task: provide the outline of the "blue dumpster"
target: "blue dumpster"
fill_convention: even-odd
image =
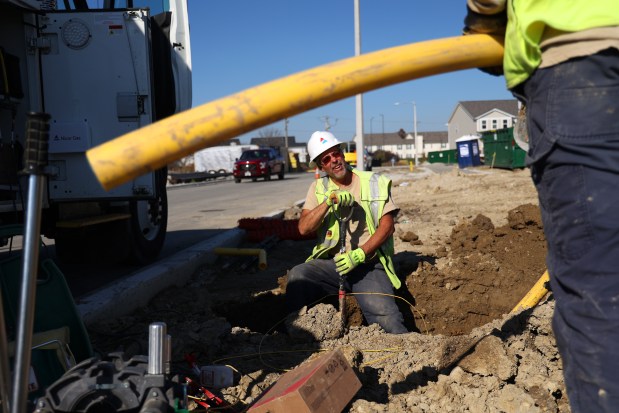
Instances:
[[[458,163],[460,169],[473,166],[477,166],[481,165],[479,145],[479,137],[475,135],[467,135],[460,138],[455,141],[457,149]]]

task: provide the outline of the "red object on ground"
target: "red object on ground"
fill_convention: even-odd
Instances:
[[[272,218],[243,218],[238,221],[238,227],[247,231],[247,240],[250,242],[259,242],[270,236],[275,235],[281,240],[304,240],[316,238],[316,232],[306,235],[301,235],[298,229],[298,219],[291,220],[287,220]]]

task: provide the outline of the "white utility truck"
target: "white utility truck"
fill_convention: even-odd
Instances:
[[[140,264],[152,261],[159,253],[164,241],[167,223],[166,169],[150,173],[109,191],[103,190],[87,163],[85,152],[92,147],[191,107],[191,61],[186,0],[0,0],[0,225],[23,223],[28,178],[21,174],[26,120],[28,112],[49,113],[50,117],[48,182],[42,214],[42,234],[55,240],[57,255],[61,260],[74,261],[96,258],[99,253],[114,251],[116,257],[125,257]]]

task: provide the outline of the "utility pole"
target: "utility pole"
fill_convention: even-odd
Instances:
[[[414,101],[412,102],[413,106],[413,113],[414,133],[414,137],[415,157],[415,166],[419,165],[418,164],[418,150],[419,144],[418,146],[417,127],[417,123],[416,106],[416,102]]]
[[[285,164],[289,166],[285,169],[287,169],[287,172],[290,172],[291,168],[290,167],[289,143],[288,140],[288,125],[289,121],[287,117],[284,120],[284,132],[285,144],[286,160]]]
[[[363,130],[363,95],[359,93],[356,97],[356,147],[357,169],[364,171],[365,169],[365,165],[364,156],[365,152]],[[355,41],[355,56],[359,56],[361,53],[361,40],[360,17],[360,4],[359,0],[354,0],[354,19]]]
[[[380,114],[382,126],[382,137],[383,151],[384,149],[385,143],[384,126],[384,115],[382,114]]]
[[[330,118],[328,115],[321,118],[323,121],[325,126],[324,129],[325,131],[329,131],[333,125],[334,127],[336,123],[337,124],[338,119],[336,117],[335,119],[335,123],[332,125],[330,124],[329,119]]]

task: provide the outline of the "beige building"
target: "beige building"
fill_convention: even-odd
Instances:
[[[457,104],[447,124],[448,128],[448,135],[449,149],[456,149],[455,140],[465,135],[479,135],[483,132],[493,130],[508,128],[514,126],[518,117],[519,105],[517,99],[511,100],[464,101],[462,101]]]
[[[364,144],[367,150],[372,153],[378,150],[382,150],[390,152],[397,155],[401,159],[415,159],[415,140],[413,134],[401,130],[396,133],[381,133],[365,134],[364,140]],[[448,149],[448,136],[447,131],[439,131],[435,132],[417,132],[417,146],[419,149],[418,158],[427,157],[428,152]]]

